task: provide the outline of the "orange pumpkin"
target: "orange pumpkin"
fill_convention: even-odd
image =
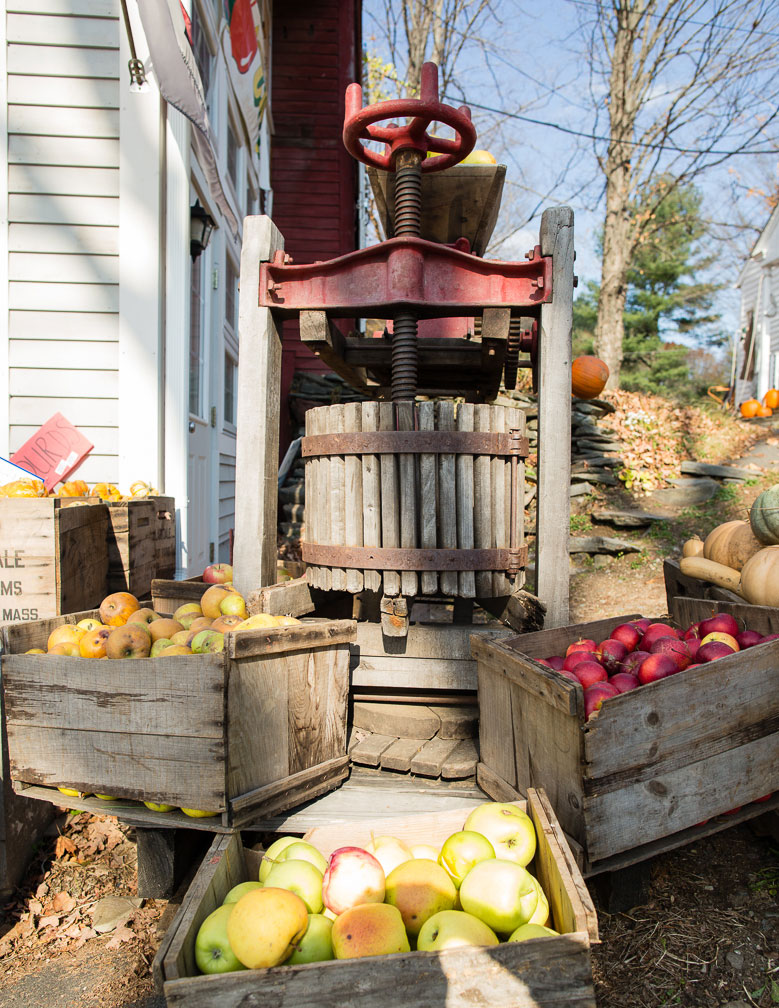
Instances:
[[[767,390],[763,398],[764,405],[774,410],[779,406],[779,390],[772,388]]]
[[[772,415],[773,411],[768,405],[761,404],[758,408],[756,416],[761,417],[769,417]]]
[[[597,398],[603,390],[609,377],[609,370],[604,361],[597,357],[589,355],[583,355],[575,359],[572,364],[572,394],[578,398],[585,399]]]
[[[760,407],[760,403],[756,399],[752,398],[741,403],[740,408],[741,416],[745,418],[752,418],[757,415],[757,412]]]
[[[58,489],[57,496],[64,497],[80,497],[89,495],[89,490],[85,481],[81,480],[76,480],[63,483]]]

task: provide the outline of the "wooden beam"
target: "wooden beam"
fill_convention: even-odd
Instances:
[[[235,534],[233,561],[235,586],[245,597],[251,591],[276,581],[278,478],[281,360],[281,339],[270,309],[260,307],[258,293],[259,264],[273,259],[275,252],[285,247],[283,237],[268,216],[250,216],[245,219],[241,257],[238,334],[241,349],[238,375]]]
[[[367,392],[367,377],[364,368],[354,368],[344,362],[345,338],[328,318],[325,311],[313,310],[300,312],[300,339],[317,356],[352,387],[361,392]]]
[[[536,595],[546,607],[545,627],[549,628],[566,625],[569,619],[569,564],[571,437],[571,349],[574,243],[573,211],[567,206],[548,208],[542,216],[540,235],[542,256],[553,256],[552,302],[542,304],[539,349],[538,492],[536,555]]]

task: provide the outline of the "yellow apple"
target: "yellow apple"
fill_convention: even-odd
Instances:
[[[279,621],[282,618],[264,613],[259,613],[250,616],[237,626],[232,629],[236,632],[252,629],[265,629],[282,625]]]
[[[195,619],[203,615],[201,607],[198,603],[185,603],[177,608],[172,617],[179,622],[184,628],[188,629],[191,622]]]
[[[547,927],[534,923],[528,922],[515,930],[507,940],[513,942],[526,940],[534,938],[550,936],[557,936],[559,933]]]
[[[439,951],[449,948],[465,946],[493,946],[499,943],[498,937],[490,927],[474,916],[463,911],[450,910],[437,913],[428,919],[420,930],[416,948],[421,951]]]
[[[440,849],[428,844],[415,844],[410,846],[410,851],[413,858],[420,859],[429,859],[434,861],[438,861]]]
[[[391,871],[401,863],[412,860],[412,856],[409,847],[399,839],[391,836],[379,836],[374,838],[365,845],[365,849],[369,851],[379,862],[387,876]]]
[[[531,916],[527,923],[548,926],[550,910],[548,900],[538,880],[531,876],[536,888],[538,897],[538,901],[536,909]]]
[[[157,657],[167,648],[175,645],[172,639],[165,638],[161,638],[153,642],[149,656],[153,658]]]
[[[514,861],[499,859],[489,859],[475,865],[462,882],[459,892],[463,910],[477,917],[499,934],[511,933],[530,920],[538,905],[538,895],[534,880],[526,869]]]
[[[327,869],[328,861],[315,846],[305,841],[301,840],[284,847],[276,856],[276,863],[280,863],[288,860],[301,860],[310,862],[323,876]]]
[[[452,878],[455,886],[459,889],[464,878],[475,864],[495,857],[495,851],[491,843],[483,834],[470,830],[461,830],[448,837],[442,846],[438,861],[446,870]]]
[[[97,629],[103,626],[99,619],[90,617],[89,617],[77,622],[76,626],[86,631]]]
[[[334,956],[332,944],[332,920],[322,914],[309,914],[308,925],[306,932],[297,948],[286,962],[292,965],[333,960]]]
[[[153,811],[162,813],[166,813],[174,811],[176,807],[171,805],[149,802],[142,803],[148,808]]]
[[[220,609],[221,601],[234,591],[223,584],[214,584],[206,590],[201,598],[200,605],[202,611],[202,615],[214,619],[218,618],[222,614]]]
[[[397,907],[401,914],[404,924],[409,935],[417,935],[425,921],[438,912],[453,909],[457,895],[457,890],[447,871],[436,862],[425,859],[414,859],[402,863],[390,872],[386,881],[386,903]]]
[[[474,831],[483,835],[490,841],[498,859],[512,860],[524,867],[532,861],[536,848],[535,830],[531,819],[522,809],[511,803],[486,802],[480,805],[469,814],[462,829],[468,831]]]
[[[264,884],[269,887],[274,887],[291,891],[297,894],[306,905],[308,914],[319,914],[323,908],[322,893],[322,883],[323,875],[311,862],[302,860],[286,860],[278,862],[272,866]]]
[[[300,943],[308,927],[308,914],[305,903],[299,896],[289,890],[263,886],[244,895],[235,903],[227,923],[227,935],[231,948],[239,961],[251,969],[272,967],[286,961]]]
[[[193,818],[213,817],[221,814],[217,811],[208,811],[185,808],[179,809],[186,815]]]
[[[339,960],[358,958],[369,956],[399,953],[410,951],[409,941],[401,914],[397,908],[385,903],[363,903],[348,909],[337,917],[332,926],[332,942],[335,958]]]
[[[244,598],[238,592],[233,592],[222,598],[219,604],[219,608],[221,616],[238,616],[242,619],[246,619],[248,615]]]

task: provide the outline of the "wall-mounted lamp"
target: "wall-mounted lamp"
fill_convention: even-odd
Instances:
[[[190,252],[193,263],[207,247],[215,226],[215,222],[197,200],[190,210]]]

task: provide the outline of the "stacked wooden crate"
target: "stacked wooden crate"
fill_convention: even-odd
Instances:
[[[107,592],[127,591],[139,598],[149,598],[153,578],[172,577],[175,573],[176,561],[175,500],[168,497],[150,497],[108,502],[110,522],[108,537],[108,563]]]

